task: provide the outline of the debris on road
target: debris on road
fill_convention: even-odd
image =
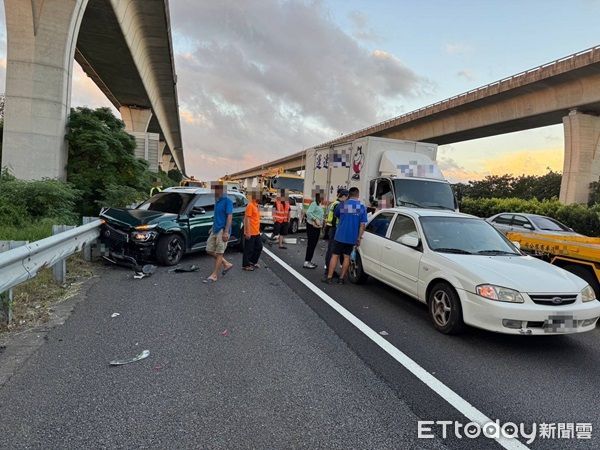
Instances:
[[[149,264],[142,266],[141,271],[137,270],[136,270],[134,275],[133,278],[136,279],[141,279],[150,276],[156,271],[157,267],[157,266]]]
[[[293,244],[293,245],[297,244],[297,238],[284,238],[283,241],[286,244]]]
[[[227,329],[223,330],[220,334],[222,334],[220,335],[225,337],[229,336],[229,333]]]
[[[380,331],[379,334],[383,336],[387,336],[388,334],[388,332],[384,330],[382,331]]]
[[[116,312],[112,314],[111,317],[112,318],[114,318],[120,316],[120,315],[121,314]]]
[[[114,360],[109,362],[110,365],[113,366],[123,365],[138,361],[146,358],[150,355],[150,351],[149,350],[145,350],[141,352],[141,353],[134,357],[129,359]]]
[[[200,270],[199,266],[192,264],[194,265],[191,265],[187,268],[183,267],[179,267],[179,266],[169,270],[170,273],[182,273],[195,272]]]

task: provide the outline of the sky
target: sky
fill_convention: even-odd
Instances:
[[[170,0],[170,4],[185,159],[188,174],[204,180],[240,170],[325,142],[330,139],[419,108],[599,44],[596,22],[600,12],[600,0],[520,0],[436,1],[352,0]],[[490,174],[543,174],[549,169],[562,170],[564,147],[562,125],[537,129],[440,146],[438,157],[442,171],[452,181],[475,180]],[[72,90],[72,106],[111,106],[95,85],[75,63]],[[0,21],[0,86],[4,85],[6,60],[5,25]],[[2,1],[0,15],[4,16]]]

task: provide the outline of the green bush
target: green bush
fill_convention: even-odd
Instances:
[[[592,207],[577,204],[569,205],[563,205],[556,199],[539,201],[535,199],[529,200],[525,200],[517,198],[493,198],[481,199],[465,198],[461,203],[460,208],[462,212],[484,218],[503,212],[517,212],[539,214],[553,218],[567,225],[575,230],[575,231],[588,236],[600,236],[600,204],[593,205]]]

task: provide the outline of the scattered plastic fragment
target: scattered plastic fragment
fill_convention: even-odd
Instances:
[[[111,317],[112,318],[114,318],[120,316],[120,315],[121,314],[116,312],[112,314]]]
[[[389,335],[388,334],[388,332],[384,330],[385,331],[380,331],[379,334],[385,336]]]
[[[284,238],[283,241],[286,244],[297,244],[297,238]]]
[[[370,307],[368,306],[363,306],[364,309],[368,309]]]
[[[109,362],[110,365],[114,366],[123,365],[138,361],[146,358],[150,355],[150,351],[148,350],[144,350],[136,356],[132,358],[128,359],[114,360]]]
[[[142,273],[149,275],[153,274],[156,271],[157,267],[157,266],[149,264],[142,266]]]
[[[227,329],[223,330],[220,334],[222,335],[220,336],[225,336],[225,337],[229,336],[229,333]]]
[[[169,272],[178,273],[196,272],[200,270],[200,267],[196,265],[191,265],[187,268],[183,267],[179,267],[179,266],[169,270]]]
[[[133,277],[135,279],[141,279],[146,277],[150,275],[139,272],[136,272]]]

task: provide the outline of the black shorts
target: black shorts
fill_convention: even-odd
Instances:
[[[332,254],[339,255],[351,255],[352,251],[354,247],[354,244],[349,244],[340,242],[336,240],[334,240],[332,251]]]
[[[280,235],[284,236],[288,234],[289,222],[275,222],[273,231],[274,235]]]

